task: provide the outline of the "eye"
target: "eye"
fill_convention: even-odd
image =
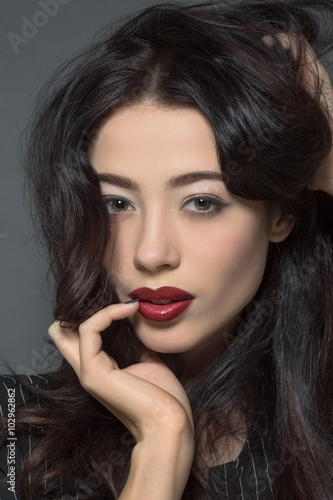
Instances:
[[[108,212],[113,215],[114,214],[121,214],[125,212],[131,211],[133,210],[129,210],[129,207],[133,207],[130,202],[126,199],[118,196],[106,196],[108,197],[104,197],[104,198]]]
[[[187,211],[191,212],[191,215],[200,216],[211,216],[216,215],[222,211],[227,205],[227,204],[216,198],[210,196],[200,195],[191,198],[184,203]]]

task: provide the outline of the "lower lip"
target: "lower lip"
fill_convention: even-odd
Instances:
[[[167,322],[172,320],[176,318],[184,312],[192,303],[193,299],[186,299],[188,300],[183,300],[164,305],[156,305],[149,302],[140,300],[139,305],[139,311],[143,317],[151,321],[160,322]]]

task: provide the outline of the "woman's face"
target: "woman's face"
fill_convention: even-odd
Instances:
[[[110,212],[110,224],[114,225],[115,247],[111,266],[109,250],[105,256],[105,264],[121,302],[130,300],[132,291],[144,287],[155,289],[167,286],[180,288],[194,297],[188,308],[176,317],[165,321],[145,317],[139,311],[132,317],[131,321],[141,341],[150,349],[164,353],[183,353],[188,363],[201,364],[215,356],[224,343],[224,336],[232,333],[242,310],[254,296],[262,280],[269,241],[269,231],[263,203],[244,200],[231,194],[223,183],[215,146],[213,130],[204,115],[196,109],[163,109],[150,103],[120,108],[104,123],[91,152],[90,160],[101,178],[101,187]],[[152,306],[155,310],[164,306]]]

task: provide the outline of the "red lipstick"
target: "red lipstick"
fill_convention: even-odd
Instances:
[[[130,295],[133,298],[140,298],[139,311],[147,320],[158,322],[165,322],[170,321],[176,318],[186,310],[191,304],[194,298],[190,293],[178,288],[165,286],[154,290],[145,287],[134,290]]]

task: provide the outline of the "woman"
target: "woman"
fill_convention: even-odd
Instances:
[[[63,67],[38,109],[28,151],[27,171],[57,286],[55,320],[48,333],[64,359],[60,369],[42,379],[30,378],[30,382],[3,376],[3,402],[25,402],[16,411],[15,435],[9,434],[14,413],[11,405],[3,434],[0,467],[6,482],[0,491],[2,500],[39,498],[148,500],[205,499],[292,499],[327,500],[333,497],[332,380],[333,339],[332,314],[332,243],[330,237],[333,187],[332,120],[332,88],[327,74],[317,58],[332,48],[333,2],[321,0],[307,5],[300,2],[247,2],[226,8],[215,2],[189,6],[163,3],[142,11],[106,34],[74,61]],[[23,473],[17,456],[22,453]]]

